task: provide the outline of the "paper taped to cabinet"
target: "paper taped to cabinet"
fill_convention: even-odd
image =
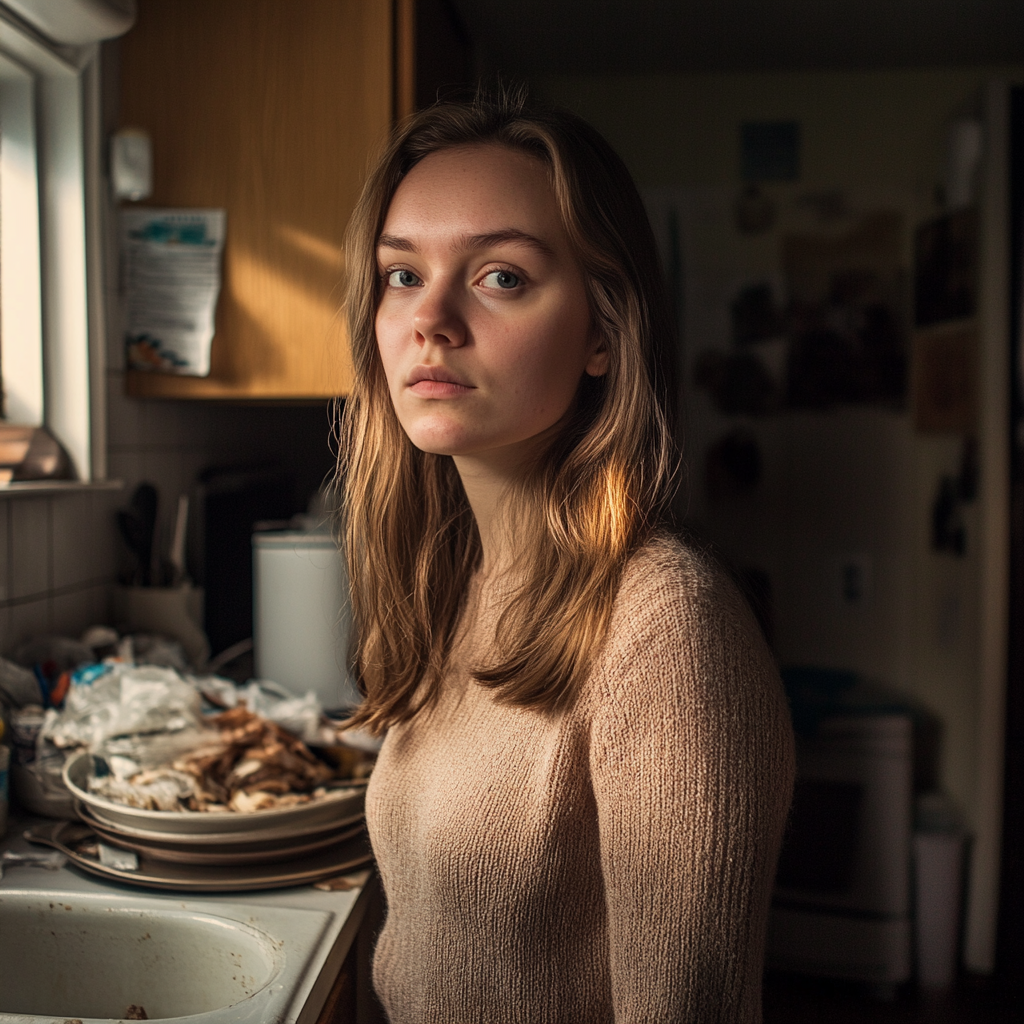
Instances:
[[[127,300],[126,350],[129,368],[196,376],[208,376],[217,301],[220,287],[226,216],[222,209],[151,209],[135,208],[121,211],[122,276]]]

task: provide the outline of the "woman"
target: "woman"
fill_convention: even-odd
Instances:
[[[517,99],[435,105],[401,126],[365,187],[350,227],[346,253],[355,380],[344,418],[345,539],[359,639],[356,657],[365,698],[353,723],[387,734],[367,795],[367,818],[389,908],[374,960],[374,983],[392,1022],[745,1022],[760,1020],[760,976],[769,892],[792,783],[789,721],[771,657],[743,600],[708,561],[659,530],[674,468],[659,351],[670,339],[651,231],[625,166],[593,129],[569,113],[531,112]]]

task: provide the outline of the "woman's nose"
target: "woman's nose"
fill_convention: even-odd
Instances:
[[[415,311],[413,324],[418,341],[450,347],[459,347],[466,343],[466,329],[453,290],[440,281],[424,288],[421,299]]]

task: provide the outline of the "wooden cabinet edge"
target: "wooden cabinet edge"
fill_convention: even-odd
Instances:
[[[264,389],[246,382],[234,384],[215,378],[199,378],[135,370],[125,372],[125,395],[134,398],[180,400],[213,400],[263,404],[314,403],[346,397],[350,391],[351,379],[346,373],[345,379],[336,390],[321,388],[284,390],[279,383],[269,382]]]
[[[415,112],[416,96],[416,55],[415,51],[416,31],[416,0],[394,0],[393,9],[393,94],[394,120],[399,121]]]

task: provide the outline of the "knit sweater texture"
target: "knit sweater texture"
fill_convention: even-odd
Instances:
[[[761,976],[769,895],[792,788],[793,753],[788,711],[772,658],[745,601],[716,567],[676,541],[656,539],[631,559],[620,584],[607,637],[574,704],[559,714],[502,705],[471,676],[484,637],[492,636],[497,612],[479,595],[475,626],[456,648],[437,705],[388,732],[367,792],[367,821],[386,896],[387,916],[374,953],[374,984],[392,1024],[499,1024],[528,1021],[549,1024],[746,1024],[761,1021]]]

